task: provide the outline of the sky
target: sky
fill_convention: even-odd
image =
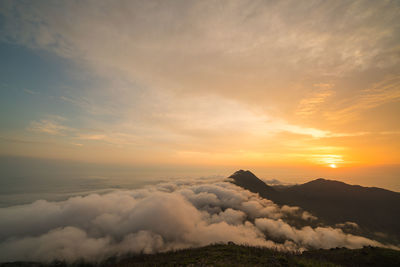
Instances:
[[[332,176],[352,183],[351,177],[359,177],[358,183],[376,184],[400,190],[400,104],[400,3],[396,1],[111,1],[4,1],[0,1],[0,155],[6,158],[42,159],[111,165],[168,169],[170,174],[185,172],[228,175],[239,168],[248,168],[262,175],[277,176],[282,179],[302,174]]]

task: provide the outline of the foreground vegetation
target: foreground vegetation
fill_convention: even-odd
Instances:
[[[22,262],[6,263],[0,264],[3,267],[11,267],[18,266],[22,267],[31,266],[42,266],[46,267],[55,266],[61,267],[66,266],[118,266],[122,267],[127,266],[400,266],[400,252],[388,249],[371,247],[365,247],[361,249],[352,250],[343,248],[339,248],[327,250],[317,250],[307,251],[301,254],[280,252],[275,250],[263,248],[232,244],[215,244],[204,247],[154,254],[124,255],[124,257],[112,258],[97,264],[89,263],[80,261],[68,264],[64,262],[57,261],[47,264],[28,262]]]

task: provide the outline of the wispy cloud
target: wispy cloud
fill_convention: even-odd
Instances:
[[[41,119],[43,120],[36,121],[32,121],[28,127],[28,130],[33,132],[42,133],[53,135],[65,135],[70,132],[75,130],[62,124],[58,121],[57,120],[45,119]]]
[[[353,118],[360,115],[361,112],[389,103],[394,102],[400,102],[400,76],[388,76],[383,80],[373,85],[369,88],[362,91],[360,95],[358,95],[352,99],[342,101],[338,106],[345,106],[344,108],[340,108],[335,112],[332,113],[331,119],[340,119]]]
[[[61,1],[57,4],[50,4],[46,1],[25,2],[4,0],[0,4],[2,23],[0,40],[28,47],[33,51],[46,51],[74,63],[72,72],[80,79],[81,85],[55,88],[54,98],[73,111],[68,117],[68,123],[58,120],[45,119],[32,121],[28,127],[32,132],[69,137],[72,142],[115,145],[120,147],[131,145],[143,146],[149,151],[165,148],[164,152],[207,154],[211,151],[226,155],[244,152],[254,155],[264,155],[259,146],[285,146],[293,140],[280,140],[283,136],[295,135],[305,150],[310,143],[304,142],[308,138],[326,141],[324,145],[334,147],[332,139],[368,135],[375,130],[369,128],[365,111],[399,101],[399,77],[392,74],[398,72],[399,62],[399,3],[375,1],[315,1],[305,4],[298,1],[231,1],[225,5],[217,5],[212,1],[189,2],[171,1],[167,3],[160,1],[100,1],[79,3],[72,1]],[[382,120],[379,132],[393,131],[393,123]],[[382,117],[395,116],[390,109],[382,111]],[[105,129],[101,133],[87,129]],[[282,154],[299,152],[282,150]],[[348,142],[340,146],[353,146]]]
[[[90,134],[82,134],[77,137],[78,138],[84,140],[103,140],[107,138],[107,136],[105,135],[98,135],[94,134],[96,135]]]
[[[335,85],[332,84],[314,84],[314,86],[318,90],[313,90],[314,92],[309,96],[301,100],[299,104],[297,109],[296,114],[303,117],[309,116],[313,114],[318,111],[321,105],[325,102],[327,98],[331,96],[334,92],[334,91],[330,89]]]
[[[334,164],[338,164],[345,163],[345,160],[344,160],[342,155],[323,154],[319,154],[321,155],[311,155],[311,161],[317,162],[319,164],[325,165]],[[351,162],[346,161],[347,164]]]
[[[32,90],[26,89],[22,90],[26,93],[33,95],[36,95],[40,93]]]

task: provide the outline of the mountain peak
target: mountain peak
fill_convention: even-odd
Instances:
[[[276,191],[271,187],[266,184],[251,172],[252,171],[246,170],[247,171],[241,169],[228,177],[234,180],[231,182],[250,191],[255,193],[259,193],[261,195],[265,195],[265,193],[269,193],[274,192]]]
[[[245,175],[250,177],[251,176],[256,177],[258,179],[252,172],[248,170],[244,170],[240,169],[230,176],[232,179],[235,176],[243,176]]]

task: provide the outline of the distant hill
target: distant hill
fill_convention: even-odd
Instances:
[[[368,247],[353,250],[341,248],[326,250],[317,250],[307,251],[301,254],[297,254],[281,252],[271,249],[238,245],[230,243],[228,244],[216,244],[198,248],[193,248],[154,254],[127,255],[123,257],[108,258],[108,260],[94,264],[80,261],[68,264],[64,262],[56,261],[51,263],[19,262],[0,264],[3,267],[15,267],[42,266],[46,267],[55,266],[59,267],[68,266],[157,266],[266,266],[307,266],[311,267],[316,266],[326,266],[330,267],[339,266],[349,267],[368,266],[373,267],[377,266],[394,267],[400,266],[400,252],[388,249]]]
[[[400,243],[400,193],[390,191],[385,189],[364,187],[357,185],[350,185],[342,182],[322,179],[317,179],[304,184],[287,187],[280,187],[278,191],[266,184],[249,171],[240,170],[229,177],[233,183],[255,193],[257,193],[261,196],[269,199],[280,205],[286,204],[287,205],[298,206],[310,212],[328,224],[332,225],[348,221],[357,223],[368,236],[372,236],[376,239]]]

